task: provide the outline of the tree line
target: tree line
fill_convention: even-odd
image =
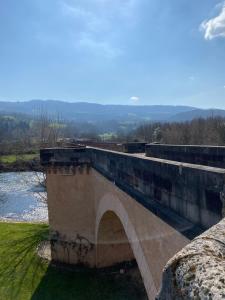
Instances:
[[[129,132],[121,130],[108,132],[104,135],[99,133],[93,124],[85,123],[78,124],[73,121],[66,121],[59,115],[54,116],[42,111],[37,116],[33,117],[24,116],[19,114],[4,115],[0,115],[0,155],[11,153],[27,153],[37,151],[44,146],[50,147],[57,146],[58,141],[65,139],[86,139],[94,141],[108,141],[121,143],[137,141],[150,143],[153,142],[171,144],[191,144],[225,145],[225,118],[219,117],[200,118],[184,122],[153,122],[136,125],[135,129],[131,128]]]
[[[219,117],[210,117],[205,119],[201,118],[193,119],[192,121],[180,122],[168,122],[164,123],[158,122],[139,125],[136,130],[129,134],[128,139],[129,141],[133,140],[138,141],[149,142],[149,143],[153,142],[169,144],[194,145],[198,145],[202,144],[207,145],[225,145],[225,118]]]
[[[42,147],[46,146],[51,147],[56,146],[59,140],[66,138],[74,139],[76,138],[99,139],[96,129],[90,124],[78,124],[73,121],[64,120],[59,114],[53,115],[43,111],[41,111],[38,115],[30,117],[30,116],[19,114],[0,114],[0,155],[12,153],[27,153],[37,151]]]

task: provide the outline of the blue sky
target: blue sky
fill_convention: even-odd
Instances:
[[[140,105],[163,104],[188,105],[203,107],[214,107],[225,108],[225,2],[213,0],[19,0],[0,0],[0,100],[59,99],[69,101],[86,101],[90,102]]]

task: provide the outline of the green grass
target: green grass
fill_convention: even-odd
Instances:
[[[6,155],[0,156],[0,162],[7,164],[12,164],[16,162],[17,160],[28,161],[32,160],[33,159],[38,157],[38,154],[34,154],[36,153],[32,154],[24,154],[14,155],[16,154],[10,155]]]
[[[112,140],[112,139],[117,137],[118,136],[114,133],[103,133],[105,134],[101,134],[99,135],[102,140],[104,141],[108,141]]]
[[[129,278],[128,275],[116,275],[83,271],[79,271],[75,268],[70,270],[56,268],[40,258],[36,254],[36,248],[40,241],[47,238],[48,234],[48,226],[41,224],[0,223],[0,300],[27,300],[29,299],[36,300],[99,300],[146,299],[145,293],[137,288]]]

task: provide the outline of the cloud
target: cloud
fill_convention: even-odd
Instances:
[[[76,45],[77,46],[81,47],[84,51],[85,49],[89,51],[90,51],[96,55],[100,55],[100,57],[103,53],[105,57],[110,58],[115,58],[121,55],[122,54],[122,50],[120,48],[116,48],[115,46],[110,45],[110,43],[106,41],[99,41],[95,39],[90,36],[84,34],[83,37],[81,37]]]
[[[110,59],[115,58],[123,54],[121,43],[119,41],[122,33],[126,28],[135,24],[137,12],[137,6],[140,0],[115,0],[111,1],[107,0],[89,0],[85,1],[81,0],[60,0],[61,11],[63,16],[69,20],[71,28],[73,32],[75,47],[80,49],[86,53],[88,52],[95,55],[102,55]]]
[[[136,96],[132,96],[131,98],[130,96],[130,100],[133,104],[137,104],[140,100],[140,97]]]
[[[221,10],[218,16],[215,17],[208,20],[203,21],[200,26],[200,30],[204,32],[204,38],[207,40],[211,40],[218,37],[222,37],[225,38],[225,2],[220,4],[222,5],[220,6]]]

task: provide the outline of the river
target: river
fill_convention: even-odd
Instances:
[[[0,173],[0,220],[11,221],[38,222],[48,222],[48,214],[46,200],[46,193],[44,188],[41,183],[44,179],[43,173],[31,172],[10,172],[8,173]]]

